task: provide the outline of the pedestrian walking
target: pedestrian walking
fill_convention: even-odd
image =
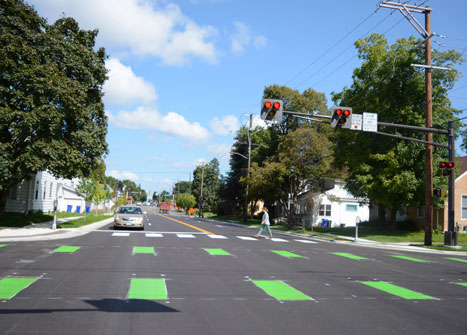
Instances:
[[[261,226],[259,231],[254,237],[258,239],[264,228],[266,228],[268,232],[269,236],[269,239],[272,240],[272,233],[270,227],[270,223],[269,219],[268,210],[266,207],[263,207],[263,215],[261,223]]]

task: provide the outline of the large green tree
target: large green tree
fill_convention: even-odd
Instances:
[[[419,70],[410,64],[424,64],[424,49],[415,46],[421,41],[413,38],[399,40],[390,47],[383,35],[375,34],[360,40],[355,43],[362,65],[354,70],[352,86],[332,95],[334,102],[339,105],[352,107],[354,113],[370,112],[378,114],[378,121],[419,126],[425,126],[425,87],[424,70]],[[355,196],[368,198],[375,204],[380,205],[381,221],[384,221],[384,207],[391,210],[392,223],[394,223],[396,211],[406,205],[421,206],[424,202],[425,164],[425,145],[384,137],[374,133],[350,131],[345,129],[336,129],[333,140],[335,155],[335,163],[338,168],[345,168],[347,172],[347,189]],[[433,124],[445,127],[448,120],[452,120],[457,112],[453,109],[446,93],[454,84],[457,78],[457,71],[442,71],[432,70],[433,98]],[[433,65],[452,66],[461,61],[459,53],[453,51],[441,52],[433,49],[432,58]],[[378,129],[381,131],[416,138],[424,139],[424,135],[409,130],[384,128]],[[436,165],[440,159],[447,157],[447,150],[435,148],[433,161]],[[434,182],[436,188],[445,182],[436,168]],[[434,135],[434,142],[447,144],[446,136]]]
[[[95,41],[98,30],[85,31],[80,29],[77,22],[71,18],[62,18],[50,25],[34,11],[32,7],[19,0],[2,0],[0,4],[0,215],[3,215],[9,188],[20,181],[39,171],[47,170],[59,177],[70,178],[80,176],[87,176],[95,169],[103,155],[107,153],[107,144],[105,140],[107,129],[107,119],[104,112],[102,87],[106,79],[105,52],[103,48],[95,50]]]
[[[202,166],[197,167],[193,173],[192,194],[194,195],[198,204],[201,204],[201,200],[204,204],[206,209],[212,211],[216,211],[217,207],[218,193],[220,185],[219,168],[219,164],[218,159],[214,158],[207,164],[203,164]],[[202,188],[202,198],[201,195],[201,186]]]

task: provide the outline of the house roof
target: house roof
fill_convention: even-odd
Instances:
[[[455,160],[455,164],[457,172],[456,175],[458,177],[464,174],[467,170],[467,156],[463,156],[465,157],[456,157]]]

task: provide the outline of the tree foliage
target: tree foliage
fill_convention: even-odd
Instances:
[[[212,211],[217,211],[217,203],[218,193],[220,185],[219,173],[219,163],[217,159],[213,158],[208,164],[204,164],[201,166],[197,167],[193,173],[192,194],[194,195],[197,203],[201,205],[201,201],[204,202],[205,208]],[[201,196],[201,185],[203,186],[202,197]]]
[[[352,106],[354,113],[370,112],[378,114],[378,121],[419,126],[425,126],[425,85],[424,72],[410,65],[414,63],[420,64],[424,62],[423,49],[414,47],[421,41],[412,38],[399,40],[390,47],[383,35],[374,34],[369,37],[359,40],[355,44],[362,62],[361,67],[354,69],[353,82],[350,88],[344,88],[341,92],[333,93],[333,100],[337,105]],[[425,159],[425,145],[412,142],[398,140],[367,132],[356,132],[337,129],[334,134],[333,139],[335,155],[335,165],[339,168],[348,170],[347,189],[355,196],[368,198],[373,202],[390,209],[398,209],[405,205],[421,205],[424,201]],[[457,112],[451,108],[447,92],[454,84],[457,77],[457,71],[432,71],[433,95],[433,124],[446,126],[447,121],[453,119]],[[451,66],[461,61],[458,53],[453,51],[441,52],[434,50],[432,56],[433,65]],[[380,131],[416,138],[425,139],[423,134],[401,129],[381,128]],[[446,149],[434,149],[434,164],[448,155]],[[438,169],[434,169],[436,173],[434,180],[435,188],[443,182]],[[434,142],[447,144],[447,137],[434,134]]]
[[[186,210],[186,211],[191,208],[192,208],[196,205],[196,201],[195,197],[191,194],[185,193],[179,193],[181,194],[177,194],[175,198],[177,206],[178,206]]]
[[[9,187],[37,172],[47,170],[59,177],[70,178],[89,175],[97,166],[100,158],[108,152],[106,140],[107,122],[102,101],[102,89],[106,76],[105,60],[106,56],[104,49],[94,50],[97,30],[81,30],[73,18],[62,18],[50,25],[29,6],[20,0],[5,0],[0,2],[0,194],[0,215],[3,214]]]

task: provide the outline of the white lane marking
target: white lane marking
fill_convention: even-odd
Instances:
[[[224,226],[220,225],[216,225],[216,227],[221,227],[222,228]]]
[[[296,239],[293,241],[295,241],[303,243],[307,243],[314,244],[319,242],[308,240],[304,240]]]
[[[148,237],[163,237],[163,235],[158,233],[146,233],[145,236]]]
[[[277,242],[289,242],[289,241],[284,239],[278,238],[272,238],[272,241]]]
[[[191,234],[178,234],[176,235],[180,238],[195,238],[195,236]]]
[[[129,233],[113,233],[112,236],[127,237],[131,234]]]
[[[250,241],[257,240],[257,239],[253,237],[239,236],[235,236],[238,238],[242,240],[248,240]]]
[[[222,235],[206,235],[210,238],[215,239],[226,239],[228,238]]]

